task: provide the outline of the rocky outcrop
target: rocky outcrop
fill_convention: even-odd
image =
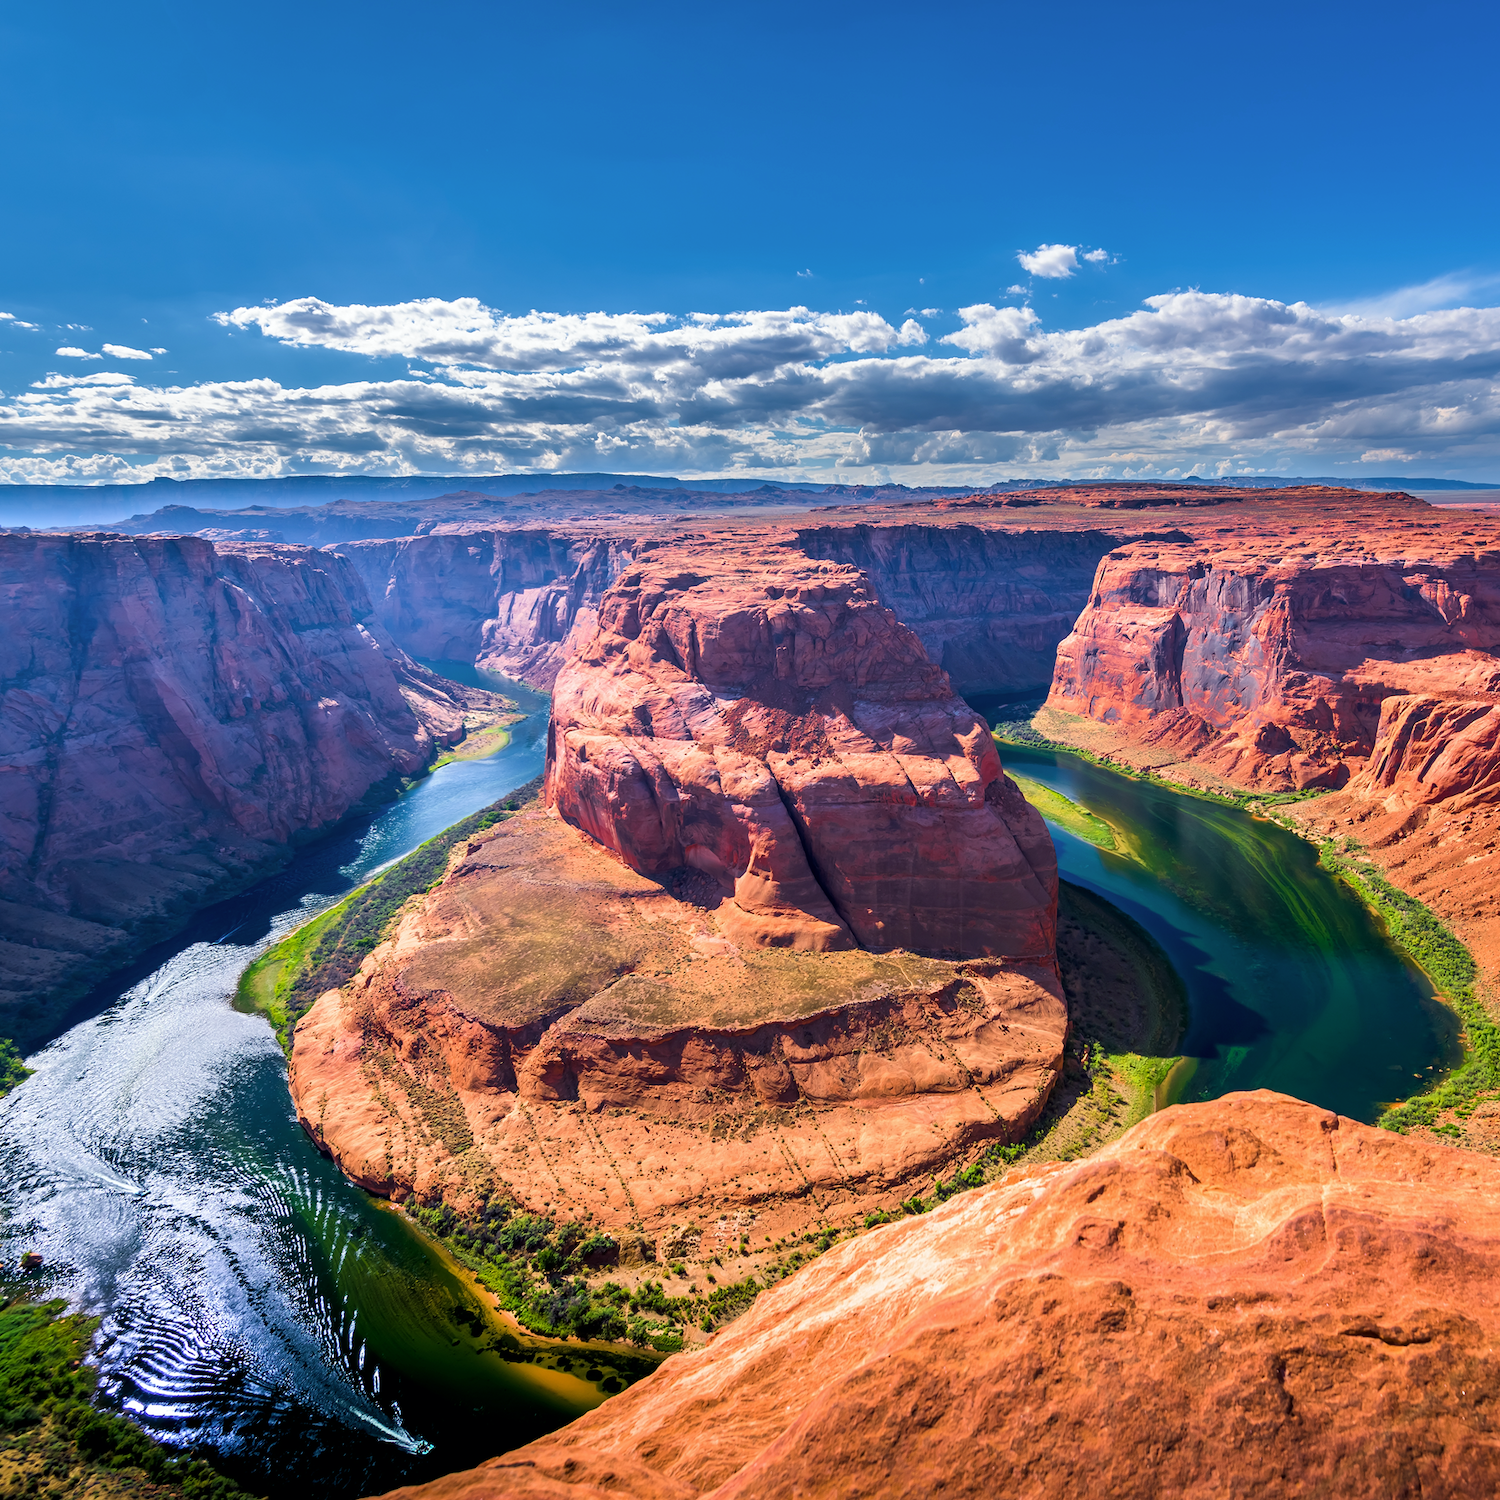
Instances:
[[[438,743],[456,743],[476,711],[491,719],[506,706],[501,698],[444,683],[409,660],[379,627],[354,569],[340,558],[298,547],[214,544],[200,539],[34,534],[0,536],[0,588],[7,628],[0,644],[0,1034],[27,1040],[43,1033],[57,1003],[181,922],[193,908],[275,866],[293,841],[339,820],[367,795],[422,770]]]
[[[1500,1164],[1394,1136],[1277,1095],[1257,1092],[1164,1111],[1086,1161],[1032,1168],[838,1247],[764,1295],[702,1353],[673,1357],[656,1373],[560,1431],[471,1471],[391,1493],[392,1500],[523,1500],[527,1497],[915,1497],[1228,1495],[1407,1496],[1462,1500],[1500,1488],[1500,1440],[1491,1413],[1500,1395],[1493,1345],[1500,1334]]]
[[[488,1196],[653,1240],[683,1219],[798,1234],[899,1202],[934,1174],[1026,1129],[1042,1109],[1061,1069],[1068,1017],[1051,961],[1030,967],[853,950],[811,953],[740,943],[714,881],[689,868],[652,881],[536,805],[459,849],[445,881],[412,907],[350,985],[324,994],[296,1028],[289,1080],[302,1123],[347,1174],[375,1193],[465,1205]]]
[[[1500,646],[1500,528],[1483,520],[1463,529],[1424,521],[1429,508],[1401,496],[1386,496],[1363,517],[1351,515],[1344,495],[1328,491],[1320,515],[1315,494],[1304,492],[1281,506],[1257,496],[1262,534],[1206,537],[1167,546],[1142,541],[1111,551],[1100,563],[1089,604],[1059,648],[1049,707],[1120,728],[1137,741],[1171,747],[1233,782],[1276,789],[1343,786],[1375,751],[1385,699],[1418,691],[1463,694],[1467,677]]]
[[[596,629],[598,604],[604,592],[634,556],[639,543],[629,537],[543,530],[470,530],[440,532],[400,540],[352,542],[337,548],[360,573],[375,604],[377,617],[404,649],[421,658],[460,660],[549,690],[561,665]]]
[[[548,750],[547,799],[563,816],[642,873],[660,877],[685,867],[698,871],[721,900],[724,928],[737,944],[825,950],[856,947],[1050,964],[1054,955],[1057,862],[1042,820],[1004,774],[990,733],[856,569],[748,548],[706,550],[686,543],[661,548],[623,574],[601,603],[598,632],[557,677]]]

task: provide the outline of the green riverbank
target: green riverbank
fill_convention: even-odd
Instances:
[[[17,1300],[0,1307],[0,1494],[11,1496],[85,1493],[97,1500],[148,1493],[163,1500],[172,1495],[188,1500],[248,1500],[246,1493],[203,1460],[153,1442],[134,1423],[94,1406],[97,1372],[85,1363],[100,1319],[67,1313],[63,1298],[41,1303]]]
[[[1461,1021],[1462,1061],[1415,1095],[1389,1103],[1377,1119],[1380,1126],[1402,1133],[1421,1127],[1461,1139],[1461,1125],[1441,1118],[1449,1113],[1464,1121],[1481,1101],[1500,1092],[1500,1028],[1474,990],[1478,967],[1464,943],[1422,902],[1395,887],[1370,861],[1360,858],[1360,848],[1353,839],[1322,839],[1291,818],[1276,815],[1280,808],[1324,795],[1321,791],[1273,794],[1246,791],[1224,792],[1185,786],[1147,769],[1137,769],[1051,739],[1038,732],[1029,719],[1002,721],[995,729],[996,742],[1026,749],[1045,749],[1071,755],[1119,775],[1154,784],[1177,793],[1267,817],[1317,849],[1320,865],[1354,892],[1380,923],[1389,940],[1424,974],[1436,995]],[[1086,839],[1075,815],[1069,822],[1036,800],[1045,817]],[[1095,816],[1079,806],[1084,817]]]
[[[504,819],[537,793],[535,781],[432,838],[280,941],[247,967],[238,983],[235,1008],[264,1015],[271,1023],[284,1050],[290,1051],[292,1029],[322,993],[347,983],[408,900],[431,889],[445,875],[451,850],[460,842]]]

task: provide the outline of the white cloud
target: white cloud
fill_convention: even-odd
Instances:
[[[1112,256],[1106,249],[1096,248],[1082,254],[1082,260],[1096,264],[1105,264],[1114,263],[1118,258]]]
[[[0,311],[0,321],[12,324],[15,328],[37,331],[38,325],[20,319],[13,314],[8,312]]]
[[[1043,244],[1035,252],[1018,252],[1017,261],[1029,275],[1050,279],[1063,279],[1071,276],[1079,268],[1076,247],[1062,244]]]
[[[152,353],[147,351],[105,342],[102,346],[103,354],[116,358],[151,361]]]
[[[163,355],[169,352],[166,348],[156,347],[152,347],[150,351],[152,355]]]
[[[944,309],[939,308],[925,308],[921,310],[921,316],[926,317],[935,317],[941,315]]]
[[[654,313],[504,316],[471,299],[346,308],[310,299],[222,315],[228,327],[257,328],[280,343],[426,362],[422,372],[299,388],[267,379],[141,386],[122,374],[52,375],[0,404],[0,470],[16,478],[85,457],[131,464],[135,473],[267,475],[286,472],[473,473],[611,468],[690,475],[744,471],[812,477],[832,467],[896,466],[907,480],[970,481],[1009,472],[1137,477],[1174,471],[1325,473],[1356,462],[1414,465],[1429,473],[1500,475],[1500,308],[1447,309],[1401,319],[1322,311],[1306,304],[1196,291],[1152,297],[1137,311],[1081,328],[1048,331],[1032,307],[979,303],[959,309],[957,330],[919,345],[913,318],[897,329],[874,313],[826,314],[800,308],[680,317]]]
[[[84,359],[102,359],[102,355],[98,353],[93,353],[74,346],[62,346],[55,349],[56,356]]]
[[[1029,296],[1029,290],[1026,286],[1018,284],[1013,284],[1006,289],[1006,294],[1010,295]]]
[[[928,335],[922,325],[913,318],[907,318],[901,326],[893,343],[901,346],[922,345],[928,341]]]
[[[800,278],[811,278],[814,273],[809,268],[798,271],[796,274]]]
[[[1500,289],[1500,273],[1455,272],[1443,275],[1423,283],[1407,286],[1366,299],[1340,305],[1334,311],[1369,318],[1387,318],[1404,319],[1425,312],[1451,308],[1494,296]]]

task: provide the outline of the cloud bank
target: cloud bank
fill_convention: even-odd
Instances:
[[[592,470],[970,482],[1007,473],[1093,475],[1324,471],[1372,461],[1437,473],[1500,474],[1500,309],[1466,307],[1396,316],[1189,290],[1150,298],[1136,311],[1083,328],[1048,331],[1033,308],[979,303],[959,309],[942,334],[909,316],[898,327],[875,312],[827,313],[806,308],[681,316],[662,313],[502,314],[471,298],[337,306],[312,297],[219,314],[223,327],[302,349],[371,357],[388,367],[367,380],[293,387],[269,379],[158,387],[121,372],[54,374],[0,400],[0,471],[12,478],[110,478],[129,465],[140,475]],[[140,360],[146,352],[108,345],[111,356]],[[1065,249],[1077,267],[1076,247],[1040,246],[1037,257]]]

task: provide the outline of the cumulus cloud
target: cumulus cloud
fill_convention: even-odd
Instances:
[[[1440,473],[1500,467],[1500,308],[1444,309],[1401,318],[1329,312],[1301,303],[1192,291],[1153,297],[1134,312],[1077,329],[1048,330],[1032,307],[978,303],[957,310],[958,328],[932,342],[914,318],[895,328],[874,312],[820,313],[804,308],[719,314],[501,314],[472,299],[345,307],[310,298],[222,314],[220,322],[289,345],[402,360],[401,373],[302,388],[267,379],[145,386],[120,373],[54,374],[0,403],[0,446],[19,456],[0,463],[12,477],[83,455],[111,455],[143,474],[326,472],[441,473],[610,469],[698,474],[755,471],[814,477],[819,470],[878,465],[904,476],[968,481],[1004,467],[1023,473],[1326,472],[1337,463],[1432,464]]]
[[[102,348],[104,354],[116,358],[150,361],[153,357],[151,352],[113,343],[103,343]]]
[[[17,328],[34,331],[38,330],[38,325],[20,319],[14,314],[0,310],[0,322],[7,323]]]
[[[1063,279],[1071,276],[1078,268],[1078,257],[1076,247],[1063,244],[1043,244],[1034,251],[1017,253],[1017,260],[1024,270],[1032,276],[1050,279]]]
[[[102,355],[98,353],[93,353],[75,346],[60,346],[54,351],[57,356],[82,359],[102,359]]]

